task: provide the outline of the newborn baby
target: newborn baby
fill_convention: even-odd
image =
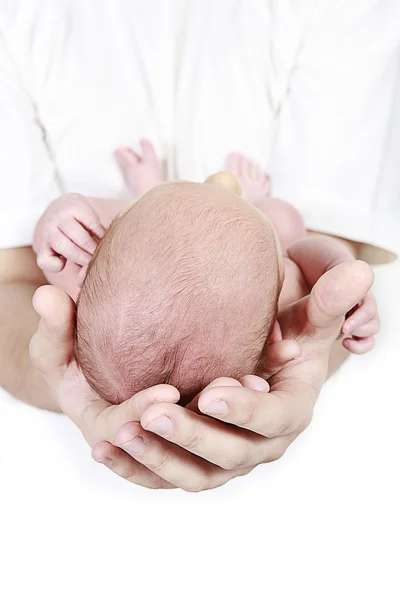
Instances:
[[[170,383],[179,389],[183,400],[191,398],[218,376],[238,377],[263,371],[263,349],[277,329],[278,298],[285,304],[305,295],[324,270],[352,257],[344,247],[321,238],[306,239],[301,216],[287,203],[269,198],[269,180],[255,164],[239,155],[231,155],[227,165],[241,181],[247,201],[239,195],[240,189],[236,179],[226,172],[211,176],[204,184],[182,181],[163,183],[161,169],[150,143],[143,142],[143,158],[126,148],[117,154],[127,182],[133,193],[142,197],[127,207],[117,202],[69,195],[54,202],[41,218],[36,229],[34,246],[39,262],[49,280],[69,292],[77,302],[76,329],[76,355],[85,376],[94,390],[109,402],[120,403],[140,390],[162,382]],[[283,258],[281,246],[292,248],[292,257]],[[316,256],[309,258],[309,247],[316,249]],[[275,227],[265,212],[272,216]]]

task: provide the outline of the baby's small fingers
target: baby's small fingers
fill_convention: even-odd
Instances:
[[[84,266],[89,263],[92,257],[91,255],[79,247],[67,237],[64,233],[59,230],[53,233],[50,240],[51,246],[56,253],[80,266]]]
[[[90,234],[80,222],[73,217],[66,217],[63,221],[59,226],[59,229],[73,242],[82,249],[92,255],[96,251],[97,243]]]
[[[75,215],[75,219],[90,233],[93,233],[99,240],[105,235],[106,231],[102,224],[99,216],[93,209],[89,204],[85,204],[80,211],[79,214]]]
[[[354,354],[363,354],[369,351],[374,347],[375,343],[374,337],[369,337],[367,338],[359,339],[349,338],[345,338],[342,343],[343,347],[350,352]]]
[[[62,271],[64,267],[66,262],[64,258],[56,255],[51,248],[47,248],[38,254],[37,259],[37,264],[42,271],[47,271],[55,273]]]
[[[348,317],[343,325],[342,332],[347,335],[354,333],[356,329],[363,325],[367,323],[373,318],[377,316],[377,308],[375,299],[372,294],[368,294],[363,300],[360,306]]]
[[[379,333],[380,327],[380,321],[378,316],[376,316],[367,323],[355,329],[351,334],[357,338],[367,338],[375,335]]]

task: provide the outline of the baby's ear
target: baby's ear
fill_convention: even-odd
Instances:
[[[238,181],[233,174],[227,171],[222,171],[211,175],[206,178],[205,183],[215,185],[227,190],[231,191],[240,196],[241,196],[241,189],[240,185]]]

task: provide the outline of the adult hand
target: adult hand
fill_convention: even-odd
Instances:
[[[240,381],[224,378],[214,381],[187,407],[165,402],[152,403],[142,414],[139,422],[127,422],[108,440],[96,445],[92,453],[95,459],[104,462],[116,473],[129,479],[138,462],[171,484],[189,491],[198,491],[219,486],[232,478],[249,472],[258,464],[275,460],[281,456],[290,444],[308,425],[312,417],[313,408],[326,377],[330,351],[333,343],[339,334],[347,312],[366,295],[373,282],[372,269],[363,261],[349,261],[334,268],[321,277],[308,296],[288,307],[279,317],[284,340],[270,346],[266,354],[266,364],[274,373],[290,355],[295,356],[300,345],[302,355],[289,361],[270,379],[271,389],[263,379],[253,376],[246,376]]]
[[[113,433],[127,421],[138,419],[152,402],[173,403],[179,401],[179,392],[170,385],[159,385],[142,391],[120,405],[112,405],[98,397],[90,387],[83,375],[74,357],[73,348],[75,305],[71,298],[64,292],[53,286],[47,285],[39,288],[34,294],[33,303],[35,309],[41,317],[38,328],[30,343],[30,355],[33,364],[45,377],[62,411],[73,420],[91,446],[96,445],[100,440],[112,439]],[[135,483],[149,487],[174,487],[154,473],[128,457],[131,461],[128,479]]]

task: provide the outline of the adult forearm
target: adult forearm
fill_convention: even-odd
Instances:
[[[52,410],[59,410],[56,401],[43,378],[32,366],[29,355],[29,342],[38,325],[38,317],[32,306],[32,297],[39,284],[25,282],[6,282],[0,284],[0,385],[17,398],[41,408]]]

